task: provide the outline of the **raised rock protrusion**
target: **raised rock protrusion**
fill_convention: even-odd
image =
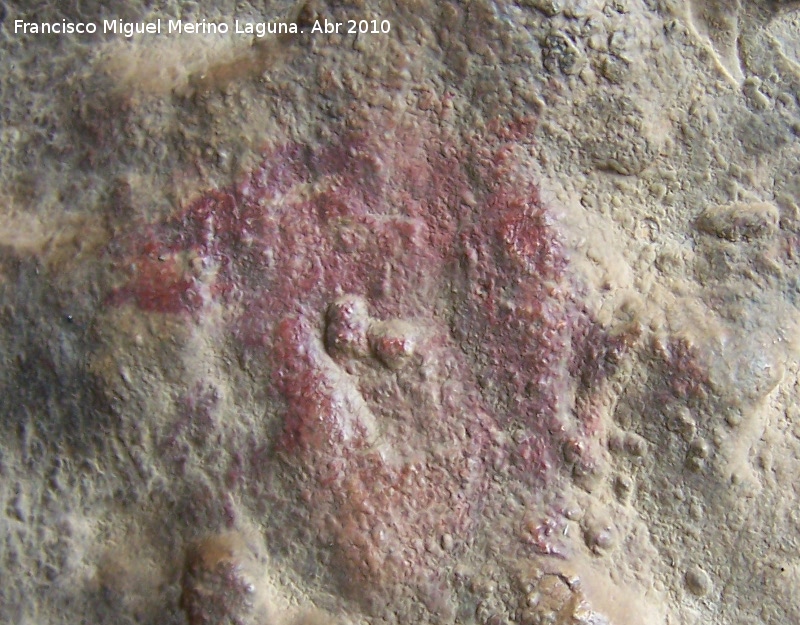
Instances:
[[[370,319],[366,303],[361,297],[353,295],[346,295],[337,299],[329,306],[326,317],[326,325],[325,342],[328,353],[335,356],[340,354],[351,357],[360,357],[367,356],[369,352],[367,333],[370,323]]]
[[[268,617],[264,612],[266,608],[257,598],[255,559],[243,536],[234,532],[211,536],[195,543],[188,547],[182,581],[182,592],[180,602],[190,625],[217,625],[221,623],[229,623],[239,625],[256,625]]]
[[[417,341],[416,332],[414,326],[408,322],[396,319],[373,324],[369,333],[369,343],[375,356],[388,368],[395,370],[400,368],[411,359],[415,351]]]
[[[768,238],[777,232],[779,220],[779,209],[774,205],[767,202],[754,202],[750,203],[735,203],[727,205],[708,207],[697,221],[696,226],[701,232],[734,242]]]

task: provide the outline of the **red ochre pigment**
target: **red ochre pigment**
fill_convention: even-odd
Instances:
[[[322,545],[331,550],[336,570],[350,587],[380,588],[399,583],[439,588],[441,565],[462,549],[480,523],[496,473],[527,485],[531,493],[562,480],[578,467],[583,475],[600,462],[597,391],[625,349],[624,339],[610,337],[584,309],[553,214],[518,163],[516,150],[530,139],[534,123],[496,124],[490,135],[459,140],[443,138],[433,128],[379,128],[367,135],[349,131],[318,145],[289,144],[268,149],[261,164],[232,188],[210,191],[171,217],[115,241],[115,259],[128,271],[127,282],[110,295],[114,305],[131,304],[149,312],[183,316],[194,324],[209,306],[220,310],[232,342],[268,361],[265,383],[283,412],[283,426],[268,447],[231,450],[231,467],[221,483],[241,489],[270,463],[296,468],[297,502]],[[555,522],[544,519],[528,540],[539,554],[564,556],[563,548],[553,543]]]

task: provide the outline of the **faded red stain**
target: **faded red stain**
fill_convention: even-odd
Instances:
[[[304,510],[321,543],[332,550],[345,585],[365,591],[399,583],[439,588],[439,570],[467,545],[491,496],[493,472],[537,487],[562,477],[575,461],[593,464],[591,441],[599,435],[600,419],[592,398],[626,348],[624,340],[610,338],[583,307],[555,217],[519,163],[516,147],[531,135],[536,120],[526,119],[462,141],[429,124],[405,127],[378,120],[370,133],[342,131],[336,138],[316,145],[291,143],[266,149],[262,163],[230,188],[208,192],[163,222],[146,225],[116,240],[110,249],[127,281],[111,294],[109,302],[164,314],[202,315],[205,306],[223,306],[226,332],[243,350],[262,355],[269,363],[268,392],[283,409],[283,426],[275,441],[234,450],[223,481],[230,488],[243,488],[275,461],[296,468],[297,499],[290,504]],[[356,346],[334,354],[324,335],[329,304],[345,293],[366,301],[372,337],[349,336],[362,330],[358,323],[344,326],[341,342]],[[437,544],[444,535],[457,537],[452,551],[431,550],[426,538]],[[577,445],[581,452],[565,460],[564,445]],[[543,552],[550,530],[534,541]],[[394,318],[404,324],[384,326]]]

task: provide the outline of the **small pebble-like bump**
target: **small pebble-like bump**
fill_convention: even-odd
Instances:
[[[686,586],[690,593],[698,597],[702,597],[708,595],[711,590],[712,584],[709,575],[703,570],[695,566],[686,571],[684,578]]]
[[[649,188],[650,193],[656,200],[660,200],[664,198],[667,192],[667,186],[660,182],[656,182],[651,184]]]
[[[585,597],[580,589],[581,581],[577,576],[561,573],[554,573],[543,575],[529,592],[523,597],[513,622],[528,625],[557,624],[577,623],[608,623],[607,619],[590,608]]]
[[[340,354],[355,357],[367,356],[369,352],[367,333],[371,321],[369,316],[366,302],[360,297],[352,295],[346,295],[339,298],[329,306],[326,317],[326,325],[325,342],[327,350],[332,356]]]
[[[725,416],[725,420],[728,425],[733,428],[737,427],[743,422],[743,417],[740,411],[736,410],[730,410]]]
[[[554,17],[563,11],[564,5],[564,0],[525,0],[519,4],[537,9],[549,17]]]
[[[570,502],[565,504],[563,514],[565,518],[571,521],[580,521],[583,517],[584,511],[576,502]]]
[[[623,503],[629,501],[633,488],[633,481],[628,475],[617,475],[614,481],[614,491],[618,499]]]
[[[573,466],[572,475],[575,483],[588,492],[593,492],[600,484],[604,475],[603,470],[603,466],[599,463],[595,461],[582,461],[577,463]]]
[[[690,456],[686,461],[686,466],[688,470],[694,473],[699,473],[703,471],[706,465],[705,459],[700,457],[694,456]]]
[[[449,552],[453,549],[454,543],[453,537],[449,534],[443,534],[440,540],[440,545],[443,551]]]
[[[182,582],[181,606],[185,612],[190,625],[213,625],[224,622],[240,623],[250,625],[254,602],[254,558],[241,535],[234,533],[228,533],[210,537],[194,544],[188,549]]]
[[[608,447],[611,452],[615,454],[621,454],[625,451],[624,447],[625,437],[624,433],[618,431],[610,434],[608,441]]]
[[[625,435],[624,444],[624,450],[631,456],[639,458],[646,456],[648,447],[647,442],[644,438],[637,434],[629,432]]]
[[[584,528],[584,539],[585,543],[590,550],[597,555],[601,555],[611,550],[615,547],[617,541],[616,532],[612,522],[608,519],[603,517],[594,517],[587,521]]]
[[[569,439],[563,444],[562,451],[564,459],[567,463],[572,464],[577,463],[585,455],[585,445],[582,440],[574,439]]]
[[[707,208],[697,221],[697,227],[701,232],[731,241],[752,240],[772,236],[777,232],[779,220],[779,211],[775,205],[765,202],[754,202],[750,203],[737,203],[721,206],[714,206]]]
[[[696,421],[692,414],[688,408],[683,407],[676,412],[668,421],[668,429],[678,434],[688,443],[695,437],[697,429]]]
[[[374,356],[387,367],[394,370],[400,369],[411,359],[415,352],[417,340],[415,329],[410,323],[399,320],[390,320],[376,323],[370,328],[368,340]]]
[[[704,459],[709,457],[710,453],[710,446],[708,442],[704,439],[700,438],[693,440],[689,447],[689,452],[690,456]]]

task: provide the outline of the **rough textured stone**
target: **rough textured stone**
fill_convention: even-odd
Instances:
[[[0,412],[6,435],[0,446],[0,561],[7,574],[0,592],[0,619],[15,622],[312,624],[321,623],[511,624],[780,623],[800,621],[796,535],[798,464],[798,201],[797,2],[662,0],[478,2],[218,2],[202,7],[176,0],[155,8],[139,1],[108,9],[95,2],[0,6],[3,103],[0,144]],[[55,36],[13,33],[14,20],[110,20],[294,21],[307,33],[261,37],[237,34]],[[389,20],[389,33],[345,34],[348,20]],[[345,23],[340,33],[310,33],[316,20]]]

